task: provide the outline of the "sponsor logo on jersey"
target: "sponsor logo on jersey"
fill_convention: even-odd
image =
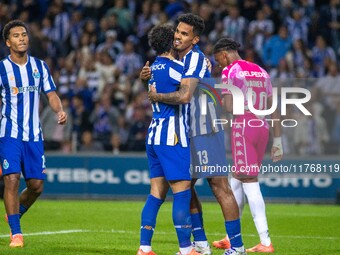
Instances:
[[[268,78],[268,74],[264,72],[248,71],[240,71],[238,74],[242,77],[261,77]]]
[[[32,92],[40,90],[38,86],[26,86],[24,87],[12,87],[11,90],[12,95],[17,95],[19,93]]]
[[[152,65],[151,67],[152,71],[159,70],[165,70],[165,65],[167,64],[160,64],[156,65]]]
[[[12,87],[11,90],[12,95],[17,95],[19,93],[19,89],[16,87]]]

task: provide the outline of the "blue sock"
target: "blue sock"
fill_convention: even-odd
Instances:
[[[192,226],[192,233],[194,237],[194,241],[205,241],[207,240],[203,225],[203,220],[202,213],[194,213],[196,214],[191,214]]]
[[[20,204],[19,211],[20,217],[19,215],[20,219],[22,217],[24,213],[27,213],[25,212],[29,209],[24,206],[25,205]]]
[[[154,227],[155,229],[157,215],[160,207],[164,201],[160,199],[155,197],[150,194],[147,199],[142,212],[141,216],[141,220],[140,241],[140,245],[151,245],[151,241],[154,231]]]
[[[190,236],[191,236],[192,227],[190,213],[190,208],[191,190],[189,189],[184,191],[173,194],[174,199],[173,202],[173,212],[172,210],[173,221],[177,234],[179,245],[182,249],[186,247],[191,246]]]
[[[13,215],[8,215],[8,223],[10,227],[12,234],[13,235],[17,234],[21,234],[22,232],[21,233],[20,220],[20,215],[18,214],[11,214]]]
[[[226,231],[230,240],[231,246],[232,247],[239,247],[243,246],[243,243],[241,234],[241,230],[240,219],[236,219],[238,220],[229,221],[225,221],[225,225]]]

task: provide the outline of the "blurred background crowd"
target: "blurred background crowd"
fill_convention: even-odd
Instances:
[[[78,151],[108,151],[118,155],[121,151],[145,151],[145,138],[151,117],[151,109],[146,92],[138,78],[140,70],[147,60],[152,61],[155,57],[148,44],[147,34],[154,25],[169,22],[175,25],[176,19],[181,13],[190,12],[196,13],[204,19],[206,28],[200,42],[201,49],[212,62],[214,76],[219,77],[221,71],[213,59],[212,50],[214,43],[222,36],[232,37],[241,43],[241,56],[264,67],[271,75],[273,86],[282,87],[302,87],[310,90],[313,96],[306,106],[312,114],[312,118],[305,116],[298,110],[289,107],[283,119],[298,119],[298,126],[293,128],[283,128],[284,154],[297,155],[338,154],[340,150],[340,76],[339,72],[340,50],[340,0],[319,1],[315,0],[185,0],[48,0],[0,0],[0,30],[9,20],[20,19],[26,22],[30,31],[30,54],[46,61],[51,70],[64,106],[69,115],[68,125],[64,126],[55,125],[55,116],[43,99],[41,103],[41,118],[45,141],[46,150],[67,153]],[[0,45],[0,59],[6,57],[9,52],[2,39]]]

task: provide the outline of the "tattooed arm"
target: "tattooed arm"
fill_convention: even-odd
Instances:
[[[192,78],[183,78],[179,87],[179,90],[174,92],[168,93],[157,93],[156,88],[155,88],[151,86],[148,95],[150,101],[155,102],[159,102],[176,105],[179,104],[184,104],[189,103],[192,97],[194,90],[195,90],[198,83],[198,79]]]

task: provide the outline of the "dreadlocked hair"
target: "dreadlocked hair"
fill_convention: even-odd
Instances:
[[[216,53],[224,50],[227,51],[231,50],[236,51],[240,48],[241,44],[231,38],[225,37],[223,37],[218,40],[214,46],[213,53]]]

